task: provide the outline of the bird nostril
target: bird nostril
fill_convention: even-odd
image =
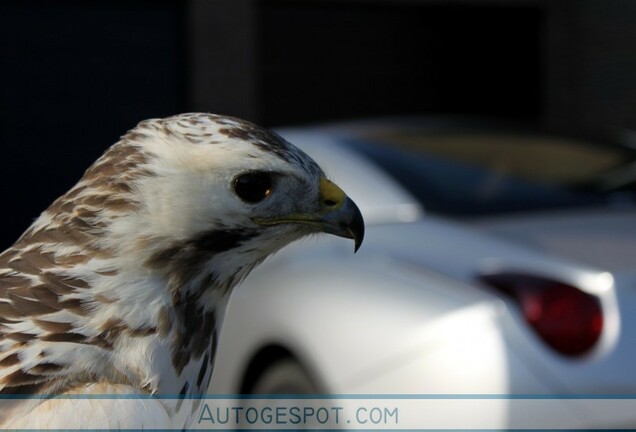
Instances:
[[[335,207],[337,204],[337,202],[333,200],[327,199],[323,201],[323,202],[326,207]]]

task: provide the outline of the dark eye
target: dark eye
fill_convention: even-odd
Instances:
[[[234,189],[237,196],[247,203],[256,203],[261,201],[267,197],[272,191],[272,176],[270,173],[262,172],[250,172],[238,176],[234,181]]]

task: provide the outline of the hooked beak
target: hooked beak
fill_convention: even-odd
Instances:
[[[287,223],[293,223],[311,225],[318,231],[354,240],[354,252],[357,252],[361,245],[364,237],[364,222],[360,211],[356,204],[335,184],[323,177],[320,181],[320,210],[314,214],[292,214],[280,218],[270,219],[255,218],[254,222],[261,225],[275,225]]]
[[[320,184],[320,194],[321,204],[324,212],[320,220],[323,232],[354,240],[354,253],[357,252],[364,238],[364,222],[360,211],[356,204],[334,183],[322,177]]]

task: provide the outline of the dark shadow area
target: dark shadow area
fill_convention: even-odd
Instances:
[[[262,116],[264,124],[275,125],[329,119],[341,119],[394,114],[437,113],[467,113],[529,119],[538,119],[541,106],[541,32],[543,17],[540,7],[464,5],[436,3],[396,2],[356,2],[268,0],[260,3],[260,55],[263,68],[260,80],[262,95]]]
[[[0,2],[0,37],[3,41],[0,51],[2,66],[0,70],[0,143],[3,155],[0,164],[0,183],[4,215],[0,232],[0,249],[9,246],[52,201],[72,186],[92,162],[122,134],[142,119],[167,115],[184,109],[183,92],[183,72],[180,66],[183,44],[182,8],[177,0],[90,1],[9,1]]]

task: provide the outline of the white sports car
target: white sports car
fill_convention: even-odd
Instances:
[[[428,395],[468,397],[498,402],[472,413],[473,426],[510,427],[536,425],[527,410],[515,402],[545,402],[541,414],[566,427],[613,427],[636,426],[636,409],[598,410],[598,399],[631,402],[625,395],[636,394],[636,200],[636,151],[628,146],[602,145],[480,122],[428,121],[415,118],[280,130],[280,134],[313,156],[360,207],[367,226],[365,242],[355,256],[350,241],[325,236],[296,243],[265,262],[232,294],[222,331],[210,394],[253,393],[379,395]],[[571,397],[579,401],[575,406],[566,405]]]

